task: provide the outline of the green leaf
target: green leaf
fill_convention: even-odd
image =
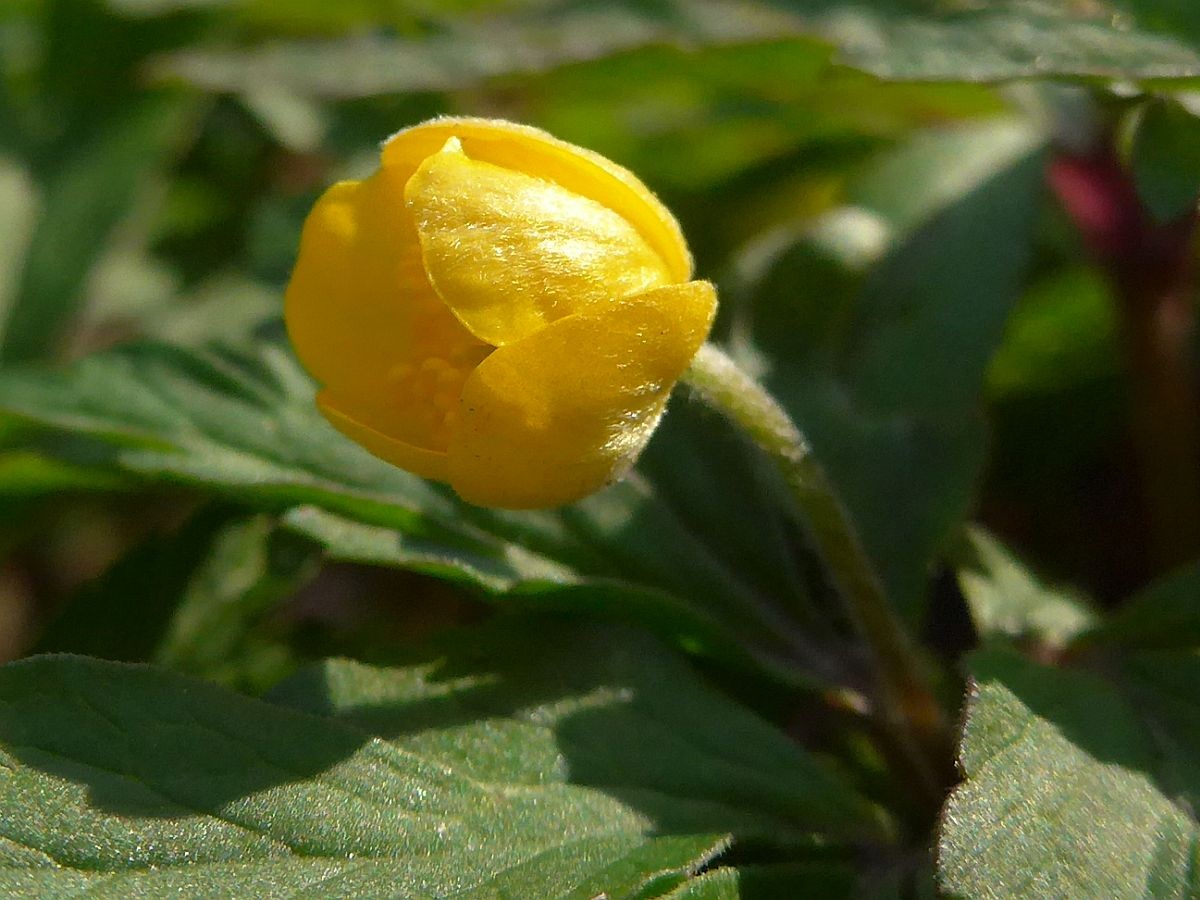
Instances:
[[[905,81],[1008,82],[1016,79],[1066,77],[1102,80],[1165,81],[1200,77],[1200,22],[1165,8],[1167,3],[1127,2],[1093,6],[1014,0],[950,7],[933,6],[920,0],[894,0],[871,4],[829,0],[791,0],[785,3],[669,0],[648,4],[628,0],[597,5],[561,1],[520,6],[462,21],[441,21],[425,38],[384,38],[280,43],[256,50],[190,51],[171,57],[162,70],[211,90],[238,91],[257,85],[283,86],[302,93],[341,97],[404,91],[451,89],[499,75],[536,72],[649,45],[664,44],[691,47],[790,40],[800,46],[820,39],[837,50],[836,62],[888,80]]]
[[[1117,377],[1121,367],[1115,310],[1103,274],[1093,267],[1074,265],[1045,277],[1030,288],[1018,302],[1008,323],[1003,340],[989,366],[987,374],[987,391],[989,398],[999,402],[1045,397]],[[1054,403],[1063,415],[1066,401]],[[1067,430],[1074,436],[1080,430],[1073,425]]]
[[[319,559],[311,544],[279,529],[273,517],[257,515],[229,522],[214,535],[201,562],[190,574],[177,609],[149,660],[172,669],[256,692],[277,681],[284,672],[293,669],[292,651],[262,631],[262,622],[317,573]]]
[[[252,699],[166,671],[73,657],[41,657],[6,666],[0,675],[0,892],[62,895],[85,890],[99,894],[339,895],[622,896],[671,889],[727,845],[731,834],[762,833],[785,842],[854,822],[854,801],[828,806],[837,794],[831,781],[805,786],[815,769],[789,741],[726,702],[688,683],[685,669],[642,640],[612,632],[553,632],[546,635],[579,640],[624,662],[626,677],[563,685],[543,680],[526,710],[505,703],[505,684],[486,667],[477,672],[432,669],[384,670],[337,662],[311,672],[282,691],[295,704],[322,708],[318,715]],[[753,788],[748,802],[728,786],[714,797],[686,793],[698,783],[719,787],[720,771]],[[642,704],[669,705],[677,687],[683,698],[660,723],[645,720]],[[647,727],[666,743],[657,755],[624,750],[624,740],[648,744]],[[635,674],[644,660],[653,675],[679,676],[683,683],[651,683]],[[601,741],[580,747],[570,738],[608,725]],[[473,723],[473,703],[486,707],[492,700],[492,716]],[[526,637],[518,653],[527,663],[534,653]],[[622,768],[629,756],[647,760],[642,767]],[[697,759],[713,771],[688,772]],[[674,766],[665,765],[674,752],[686,753]],[[766,773],[778,775],[772,795]]]
[[[982,638],[1007,637],[1030,637],[1052,648],[1061,648],[1095,623],[1097,617],[1087,602],[1065,590],[1049,587],[1032,573],[994,537],[982,529],[973,527],[965,530],[960,545],[950,554],[957,570],[957,579],[968,605],[976,630]]]
[[[1040,667],[1006,650],[978,654],[972,666],[975,682],[969,704],[960,761],[967,780],[953,792],[944,811],[939,848],[939,876],[944,890],[965,897],[996,896],[1000,885],[1006,895],[1126,898],[1195,896],[1200,889],[1200,834],[1194,814],[1197,785],[1195,760],[1200,757],[1200,669],[1195,658],[1145,659],[1124,672],[1118,684],[1092,674]]]
[[[725,867],[712,869],[690,880],[664,896],[664,900],[737,900],[744,897],[750,900],[784,900],[798,896],[828,898],[865,896],[855,888],[856,874],[854,868],[842,863],[798,863],[789,865]]]
[[[1134,136],[1131,155],[1134,176],[1139,196],[1156,219],[1164,222],[1179,218],[1195,210],[1200,202],[1200,118],[1195,100],[1186,106],[1181,102],[1163,98],[1152,101],[1142,111]]]
[[[271,516],[248,516],[226,505],[204,507],[174,533],[152,535],[115,562],[107,571],[65,600],[39,639],[34,651],[79,653],[128,662],[151,661],[181,671],[252,690],[264,688],[294,668],[290,653],[258,632],[259,621],[314,574],[317,560],[309,543],[279,530]]]
[[[896,238],[901,239],[968,198],[983,185],[1026,157],[1038,147],[1042,138],[1026,121],[1001,115],[941,128],[917,131],[875,159],[872,164],[856,174],[847,187],[848,201],[879,216]]]
[[[128,487],[128,481],[110,472],[61,461],[36,452],[18,449],[10,451],[0,451],[0,502],[58,496],[71,491],[107,491]]]
[[[640,808],[668,832],[734,830],[745,840],[784,844],[807,841],[806,833],[836,837],[880,835],[872,808],[794,742],[701,683],[681,661],[641,634],[610,627],[581,627],[541,615],[504,620],[442,639],[405,669],[378,669],[347,661],[330,661],[287,680],[270,694],[271,700],[342,721],[373,734],[404,736],[405,746],[479,780],[539,784],[564,779],[601,790]]]
[[[60,606],[39,639],[35,653],[60,652],[94,655],[121,661],[148,661],[160,643],[197,569],[202,566],[216,536],[230,523],[231,511],[223,507],[211,507],[196,514],[174,534],[150,536],[110,566],[101,576],[86,584]]]
[[[103,5],[111,14],[137,20],[177,14],[182,10],[229,7],[245,4],[236,0],[104,0]],[[294,9],[299,4],[285,2],[276,4],[285,8]]]
[[[1200,33],[1173,33],[1161,29],[1165,25],[1143,0],[1092,6],[1019,0],[997,0],[984,4],[942,7],[915,0],[890,0],[877,4],[847,3],[842,0],[795,0],[790,6],[798,10],[808,24],[840,48],[839,61],[886,79],[997,82],[1023,78],[1071,77],[1104,80],[1156,80],[1193,79],[1200,75]]]
[[[805,149],[839,142],[841,166],[854,154],[853,141],[869,142],[860,132],[893,123],[886,112],[876,119],[861,105],[838,104],[833,87],[824,78],[826,50],[792,42],[780,42],[765,48],[760,44],[716,47],[685,51],[673,46],[649,48],[556,71],[540,79],[526,79],[528,92],[537,98],[528,115],[536,124],[575,143],[596,150],[630,168],[664,197],[681,221],[698,260],[719,260],[764,224],[753,208],[758,191],[773,214],[791,218],[801,203],[792,199],[783,169],[791,167],[796,182],[813,177],[814,155]],[[860,118],[848,123],[842,113],[859,110],[870,123],[860,130]],[[630,122],[632,127],[610,128],[604,121]]]
[[[223,341],[234,341],[254,331],[255,327],[277,315],[279,306],[278,287],[228,273],[220,273],[205,279],[191,292],[169,305],[158,304],[142,316],[140,324],[146,335],[165,342],[190,346]]]
[[[131,487],[127,479],[109,471],[54,458],[24,445],[20,428],[11,429],[0,423],[0,543],[7,547],[10,540],[25,541],[28,537],[31,519],[41,507],[59,505],[65,500],[69,502],[80,495],[114,492]]]
[[[735,868],[722,867],[705,872],[663,896],[668,900],[738,900],[742,895],[739,884],[740,872]],[[790,887],[795,889],[795,882]]]
[[[321,719],[233,695],[215,687],[156,670],[72,658],[47,657],[9,666],[0,679],[5,765],[0,803],[5,851],[0,886],[6,893],[90,890],[161,895],[198,890],[230,896],[311,891],[327,895],[418,894],[526,887],[564,892],[640,855],[639,878],[613,878],[612,887],[627,891],[651,873],[695,867],[725,843],[719,834],[649,838],[653,824],[634,810],[597,792],[561,784],[527,785],[477,781],[397,744]]]
[[[1200,658],[1193,652],[1146,651],[1130,654],[1115,672],[1120,685],[1142,722],[1143,728],[1154,744],[1157,766],[1154,773],[1164,792],[1189,814],[1194,824],[1200,796],[1200,691]],[[1192,878],[1200,880],[1200,874],[1191,873]]]
[[[885,411],[903,410],[936,415],[965,409],[979,402],[985,368],[1001,337],[1008,314],[1021,286],[1042,186],[1042,136],[1022,122],[1002,119],[920,134],[890,154],[848,190],[852,199],[882,217],[893,229],[893,245],[887,254],[869,271],[839,348],[849,388]]]
[[[848,190],[875,211],[850,206],[831,213],[789,244],[752,247],[743,261],[733,331],[736,352],[789,407],[845,501],[893,598],[907,615],[917,617],[933,559],[967,512],[983,462],[985,430],[980,406],[985,370],[1023,279],[1041,187],[1039,137],[1006,120],[919,136],[887,157]]]
[[[498,595],[519,589],[529,595],[581,586],[618,614],[628,593],[631,616],[700,651],[743,663],[755,660],[777,676],[794,680],[806,666],[810,677],[837,675],[796,630],[789,608],[803,602],[799,586],[789,576],[791,547],[771,534],[771,507],[747,510],[748,521],[764,521],[764,541],[743,559],[737,551],[756,540],[753,531],[725,547],[726,525],[718,519],[713,533],[702,520],[724,490],[762,496],[752,464],[730,455],[729,438],[713,438],[715,458],[696,448],[686,470],[673,470],[674,487],[662,489],[639,473],[579,504],[554,511],[512,513],[469,507],[443,486],[425,482],[378,461],[336,433],[314,410],[312,384],[286,349],[270,340],[245,353],[228,350],[189,351],[157,344],[128,346],[87,358],[62,375],[10,371],[0,374],[0,408],[40,426],[94,440],[87,452],[122,471],[157,480],[186,483],[233,497],[240,503],[285,512],[289,525],[329,545],[339,557],[436,571]],[[688,415],[677,403],[664,428]],[[702,480],[704,459],[717,478]],[[691,490],[685,503],[681,484],[690,477]]]
[[[132,206],[139,190],[144,187],[148,172],[159,166],[177,142],[192,113],[191,103],[172,91],[147,95],[81,139],[44,177],[40,214],[32,234],[13,302],[3,329],[0,351],[6,362],[29,360],[46,354],[62,336],[71,314],[79,308],[84,280],[106,246],[107,236]]]
[[[1159,579],[1135,595],[1084,638],[1085,641],[1112,642],[1143,648],[1192,648],[1200,646],[1200,564],[1191,564]]]
[[[1090,567],[1099,556],[1119,556],[1128,541],[1112,528],[1101,530],[1110,537],[1098,541],[1074,539],[1103,517],[1102,507],[1123,490],[1112,466],[1126,440],[1130,403],[1125,353],[1120,340],[1116,306],[1103,273],[1079,258],[1078,236],[1062,233],[1049,242],[1067,245],[1053,250],[1040,240],[1043,272],[1019,300],[1009,320],[1003,340],[988,368],[986,393],[991,430],[985,506],[995,508],[998,502],[1023,522],[1015,527],[1031,545],[1053,550],[1044,562],[1064,573]],[[1052,261],[1066,254],[1065,266]]]
[[[444,23],[425,37],[412,39],[359,35],[322,41],[283,41],[249,50],[186,50],[167,57],[156,67],[161,76],[182,79],[205,90],[243,93],[267,89],[309,97],[352,98],[399,92],[455,89],[500,75],[541,72],[554,67],[592,60],[648,46],[668,45],[698,47],[761,39],[799,38],[794,17],[766,3],[737,4],[722,0],[671,0],[651,5],[629,1],[601,4],[582,4],[558,1],[511,12]],[[797,53],[821,59],[829,53],[810,38],[792,41]]]

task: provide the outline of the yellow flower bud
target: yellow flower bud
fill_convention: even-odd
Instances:
[[[532,128],[494,120],[443,117],[400,132],[384,143],[380,170],[363,181],[337,183],[321,197],[306,221],[284,311],[290,337],[303,363],[321,384],[318,407],[335,427],[379,457],[416,474],[449,483],[465,500],[482,505],[512,508],[550,507],[582,498],[618,478],[633,464],[661,416],[671,389],[707,336],[717,304],[711,284],[691,280],[692,261],[675,219],[633,175],[608,160]]]

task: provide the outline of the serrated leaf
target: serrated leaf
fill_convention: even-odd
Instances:
[[[794,240],[745,263],[733,334],[738,354],[787,405],[841,494],[891,594],[906,615],[917,617],[933,558],[966,513],[983,460],[985,431],[981,408],[984,374],[1023,279],[1041,187],[1039,136],[1007,121],[948,130],[915,138],[916,147],[901,147],[849,189],[878,209],[843,208],[829,215]],[[934,155],[944,163],[933,169],[924,160],[939,141],[948,146]]]
[[[604,57],[646,46],[665,45],[688,46],[721,45],[748,40],[797,36],[795,17],[766,3],[733,3],[726,0],[648,4],[625,1],[600,5],[556,2],[513,12],[445,22],[422,39],[359,36],[316,42],[285,41],[251,50],[188,50],[163,58],[157,69],[161,75],[185,80],[207,90],[245,92],[269,87],[298,95],[334,98],[362,97],[395,92],[457,89],[499,75],[540,72],[555,67]],[[797,53],[828,54],[811,40],[796,42]]]
[[[1112,682],[1093,674],[1041,667],[1006,650],[978,654],[972,665],[975,683],[969,703],[960,761],[967,780],[953,792],[945,808],[939,845],[939,877],[944,889],[961,897],[984,898],[1020,895],[1125,898],[1190,897],[1200,891],[1198,845],[1200,834],[1193,810],[1197,784],[1194,762],[1200,752],[1200,670],[1192,658],[1145,659]]]
[[[304,891],[345,896],[485,892],[514,881],[564,892],[652,844],[649,861],[658,868],[689,869],[721,847],[720,835],[649,839],[652,822],[600,793],[563,785],[529,786],[476,782],[399,746],[319,718],[275,707],[158,670],[66,657],[44,657],[10,666],[0,676],[0,726],[7,763],[0,778],[2,835],[17,849],[0,869],[0,890],[63,894],[84,888],[112,895],[122,891],[162,896],[203,886],[206,894],[245,895],[246,891],[292,896]],[[618,891],[637,884],[613,879]]]
[[[704,873],[662,896],[666,900],[737,900],[742,896],[739,886],[740,873],[735,868],[721,867]],[[790,887],[794,889],[796,885],[793,883]]]
[[[965,531],[959,545],[950,554],[956,569],[957,579],[970,611],[976,630],[982,638],[1009,637],[1030,637],[1052,648],[1061,648],[1095,623],[1097,616],[1085,600],[1066,591],[1048,586],[1027,569],[999,540],[981,528],[973,527]]]
[[[445,22],[425,39],[332,40],[321,44],[283,43],[253,51],[188,51],[165,62],[163,71],[213,90],[239,90],[255,85],[283,85],[302,94],[344,97],[408,90],[442,90],[503,74],[534,72],[656,43],[700,47],[741,42],[820,39],[837,50],[836,62],[889,80],[993,83],[1025,78],[1066,77],[1126,81],[1193,79],[1200,76],[1200,24],[1191,18],[1146,2],[1073,5],[1037,0],[1009,0],[945,8],[914,0],[872,4],[827,0],[792,0],[786,3],[673,0],[651,4],[623,2],[584,6],[559,0],[482,15],[469,22]]]
[[[752,656],[780,677],[795,678],[799,664],[828,677],[830,672],[797,635],[785,605],[804,602],[788,575],[790,547],[764,541],[744,557],[725,545],[720,528],[712,534],[678,498],[639,473],[581,503],[555,511],[508,513],[467,506],[443,486],[425,482],[382,463],[337,434],[318,415],[312,403],[313,385],[287,350],[272,340],[246,352],[222,350],[189,351],[157,344],[128,346],[88,358],[64,374],[0,373],[0,408],[40,426],[94,440],[91,452],[121,470],[152,479],[186,483],[228,495],[254,507],[287,510],[288,523],[327,544],[341,557],[438,571],[497,594],[521,588],[576,586],[600,589],[618,604],[625,587],[635,599],[630,608],[642,620],[702,651],[745,662]],[[747,497],[755,496],[753,467],[725,453],[718,481],[701,482],[696,461],[673,477],[691,477],[695,492],[735,490]],[[762,505],[757,513],[768,525],[774,512]]]
[[[873,826],[870,816],[855,821],[856,801],[829,781],[805,785],[817,772],[797,747],[725,701],[689,683],[686,671],[639,638],[577,630],[569,633],[622,661],[625,676],[519,685],[508,699],[485,667],[474,676],[433,669],[386,670],[333,662],[280,690],[294,704],[320,709],[324,716],[238,696],[221,688],[161,670],[73,657],[39,657],[0,668],[0,891],[7,893],[118,895],[388,896],[628,896],[648,885],[676,885],[725,846],[731,833],[766,834],[785,842],[828,830],[825,840]],[[684,763],[667,768],[640,751],[641,768],[623,769],[622,737],[648,726],[638,709],[647,701],[656,709],[679,689],[683,702],[658,726],[676,747],[693,747]],[[729,784],[714,798],[678,794],[697,785],[719,786],[721,769],[762,785],[745,804]],[[583,747],[569,737],[603,724],[615,729]],[[783,777],[769,809],[759,810],[772,772]],[[518,668],[541,654],[524,638]],[[797,799],[824,795],[815,807]],[[698,760],[710,770],[687,771]],[[309,689],[335,688],[323,697]],[[680,683],[650,681],[665,675]]]
[[[414,666],[382,670],[347,661],[330,661],[291,678],[270,693],[271,700],[339,720],[368,732],[402,739],[406,747],[480,780],[543,784],[557,779],[594,787],[642,809],[666,831],[735,830],[745,839],[787,843],[818,831],[828,837],[880,834],[871,807],[791,740],[701,683],[682,662],[645,637],[622,628],[574,626],[543,615],[472,628],[438,642]]]
[[[1191,79],[1200,75],[1200,53],[1197,49],[1197,33],[1170,32],[1143,0],[1078,5],[1038,0],[1008,0],[956,7],[941,7],[915,0],[872,4],[846,3],[841,0],[797,0],[794,5],[842,52],[838,60],[886,79],[994,82],[1023,78],[1071,77],[1104,80],[1150,80]]]

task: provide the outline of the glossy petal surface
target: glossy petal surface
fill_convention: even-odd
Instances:
[[[375,429],[421,447],[444,451],[446,443],[445,413],[450,409],[462,382],[488,349],[469,334],[438,298],[424,274],[415,228],[403,205],[403,185],[384,170],[361,182],[340,182],[322,196],[306,221],[297,264],[286,294],[285,315],[290,338],[306,368],[327,388],[327,405],[341,409]],[[446,399],[448,381],[428,377],[429,360],[441,360],[458,373],[453,396]]]
[[[691,281],[616,300],[604,308],[563,318],[526,338],[494,351],[467,380],[461,403],[459,423],[449,449],[449,481],[464,498],[476,504],[512,508],[547,507],[571,502],[595,491],[624,474],[652,433],[670,391],[707,335],[715,310],[715,292],[709,283]]]
[[[513,508],[553,506],[576,500],[618,478],[633,464],[665,408],[667,396],[710,328],[716,299],[710,284],[690,282],[692,261],[674,218],[632,174],[607,160],[529,127],[484,119],[437,119],[400,132],[385,144],[380,172],[361,182],[338,183],[321,198],[308,218],[285,306],[289,332],[303,363],[322,385],[317,406],[336,428],[377,456],[418,475],[447,482],[473,503]]]
[[[661,258],[673,281],[684,282],[692,277],[692,260],[675,218],[633,174],[600,155],[557,139],[537,128],[483,118],[439,118],[401,131],[384,143],[383,167],[392,168],[405,180],[429,157],[438,152],[450,138],[458,138],[467,157],[553,182],[571,192],[596,201],[631,223]]]
[[[427,275],[439,295],[475,336],[497,347],[525,337],[559,319],[620,297],[661,286],[671,279],[661,259],[629,222],[602,204],[543,179],[468,158],[453,138],[442,150],[427,159],[408,182],[404,195],[417,227]]]

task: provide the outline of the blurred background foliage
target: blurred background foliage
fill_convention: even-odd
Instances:
[[[1082,146],[1118,112],[1145,204],[1165,220],[1187,213],[1200,173],[1200,137],[1189,79],[1200,78],[1200,12],[1170,0],[1029,2],[575,0],[6,0],[0,21],[0,368],[63,364],[119,343],[150,337],[186,347],[244,339],[278,315],[301,224],[314,199],[333,181],[370,172],[382,137],[434,114],[500,116],[530,123],[611,157],[639,174],[681,218],[701,274],[722,286],[721,336],[803,415],[908,614],[953,653],[972,642],[972,627],[945,558],[968,511],[1056,579],[1110,603],[1147,579],[1154,569],[1132,457],[1126,379],[1109,282],[1043,184],[1047,154]],[[412,637],[483,614],[473,594],[431,576],[342,562],[320,566],[311,546],[184,487],[149,485],[99,467],[69,436],[34,433],[14,418],[0,430],[0,657],[14,657],[44,643],[51,615],[118,583],[130,602],[119,629],[130,659],[147,655],[135,634],[155,590],[207,596],[205,621],[174,620],[175,641],[155,644],[158,660],[258,689],[289,669],[291,654]],[[193,626],[246,643],[240,648],[186,637]],[[78,650],[87,637],[56,636]],[[113,635],[95,651],[113,656]],[[213,659],[186,658],[204,645]]]
[[[1178,0],[6,0],[0,3],[0,661],[51,649],[154,664],[257,694],[274,688],[272,703],[340,716],[379,694],[431,757],[495,767],[499,781],[647,788],[660,836],[733,834],[733,853],[674,897],[735,877],[785,896],[821,871],[832,896],[931,896],[930,830],[939,819],[943,887],[976,896],[1045,872],[1073,891],[1113,897],[1137,882],[1194,894],[1194,795],[1200,519],[1200,404],[1195,363],[1200,137],[1200,5]],[[935,686],[949,711],[961,709],[966,670],[977,678],[960,757],[966,786],[925,785],[878,720],[868,659],[771,473],[731,429],[681,392],[632,476],[562,511],[485,511],[369,457],[325,427],[280,328],[281,301],[306,211],[331,183],[371,172],[387,134],[438,114],[503,117],[529,123],[615,159],[641,176],[680,218],[701,275],[721,289],[716,338],[789,408],[833,481],[898,612],[942,660]],[[7,667],[14,746],[65,746],[85,763],[118,748],[136,786],[206,752],[204,741],[128,753],[89,709],[117,697],[143,726],[179,707],[173,674],[61,659]],[[26,815],[38,787],[10,802],[12,834],[42,849],[80,838],[83,881],[102,869],[83,825]],[[362,809],[328,805],[318,789],[313,802],[265,810],[270,822],[307,837],[327,820],[365,834]],[[647,877],[686,880],[718,845],[703,842],[642,859]],[[420,666],[399,677],[345,662],[303,670],[305,661],[333,655]],[[224,815],[228,789],[185,766],[203,808]],[[138,842],[126,860],[161,892],[155,841]],[[638,625],[689,654],[689,666],[637,634],[588,620]],[[316,780],[346,748],[329,734],[308,763]],[[238,724],[247,701],[212,687],[210,708]],[[485,818],[477,824],[501,859],[518,834]],[[561,842],[553,813],[524,837]],[[22,760],[31,785],[45,785],[42,762]],[[483,858],[465,840],[450,867]],[[993,650],[1009,637],[1025,654]]]

